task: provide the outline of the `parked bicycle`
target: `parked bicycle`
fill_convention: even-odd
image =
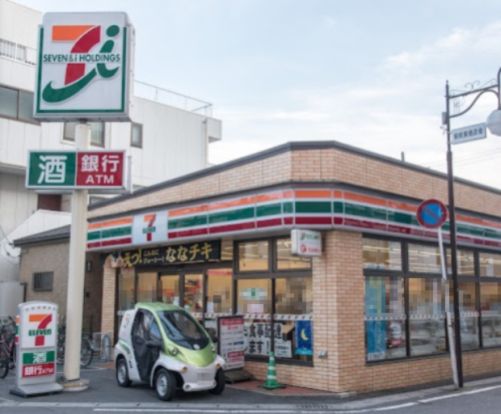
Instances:
[[[82,335],[81,343],[80,360],[80,366],[84,368],[88,367],[92,363],[94,351],[94,347],[92,342],[88,335]],[[64,364],[65,352],[65,339],[66,327],[64,323],[60,323],[58,329],[57,356],[57,364]]]
[[[10,369],[13,369],[15,365],[15,352],[16,348],[15,346],[16,324],[14,319],[9,316],[5,321],[0,324],[0,378],[4,379],[7,375]]]

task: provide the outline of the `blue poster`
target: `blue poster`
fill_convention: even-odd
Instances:
[[[295,338],[296,344],[295,355],[305,355],[309,356],[313,355],[313,347],[312,326],[312,322],[308,320],[299,320],[295,322]]]
[[[384,315],[386,303],[386,293],[384,279],[380,278],[366,278],[365,301],[365,312],[367,359],[369,360],[380,359],[386,353],[386,334],[387,322],[383,320],[379,320],[378,316]]]

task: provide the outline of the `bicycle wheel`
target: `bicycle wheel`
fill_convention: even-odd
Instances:
[[[85,368],[89,366],[91,364],[93,357],[93,352],[91,344],[89,340],[87,339],[82,339],[81,348],[80,363],[81,367]]]

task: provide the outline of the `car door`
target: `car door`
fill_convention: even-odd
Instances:
[[[153,314],[147,310],[138,310],[132,330],[132,340],[134,355],[136,360],[138,372],[141,380],[147,382],[149,378],[151,370],[159,355],[159,348],[151,346],[152,341],[159,341],[155,338],[160,333]]]

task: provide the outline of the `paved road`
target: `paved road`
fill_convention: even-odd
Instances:
[[[82,371],[82,377],[92,380],[90,390],[79,393],[66,393],[22,399],[8,393],[15,380],[11,374],[6,380],[0,380],[0,414],[7,414],[33,414],[60,413],[83,414],[108,413],[161,413],[184,414],[193,413],[216,414],[226,413],[239,414],[285,414],[292,413],[311,414],[342,414],[388,413],[403,414],[429,414],[453,412],[455,414],[499,414],[501,410],[501,377],[488,379],[467,384],[463,391],[458,392],[447,386],[404,393],[382,394],[362,398],[354,397],[348,399],[334,396],[296,397],[292,396],[282,397],[229,388],[220,396],[214,396],[208,393],[179,393],[173,402],[167,403],[159,402],[151,389],[143,386],[137,386],[126,389],[116,387],[113,370],[95,369]]]

